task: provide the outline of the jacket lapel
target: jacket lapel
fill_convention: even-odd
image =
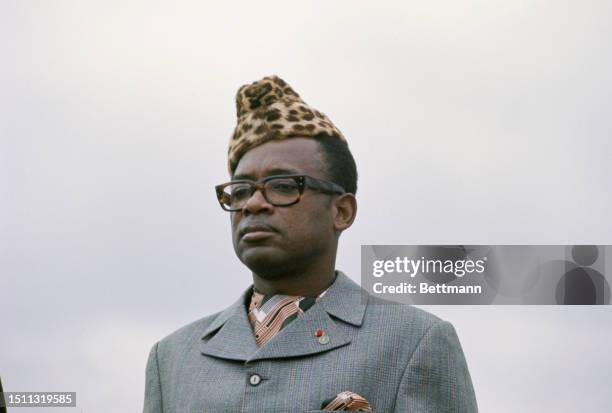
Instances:
[[[336,280],[321,299],[300,317],[284,328],[265,344],[261,348],[257,348],[250,323],[247,316],[246,300],[252,291],[252,286],[245,291],[239,300],[219,315],[204,332],[202,339],[201,352],[206,355],[235,360],[252,361],[263,359],[291,357],[309,355],[331,350],[349,344],[351,339],[333,318],[356,327],[361,326],[368,296],[364,290],[343,273],[338,270]],[[321,329],[330,340],[321,340],[315,334],[316,329]]]
[[[251,355],[257,351],[257,347],[251,326],[247,316],[246,299],[252,292],[252,285],[242,294],[241,298],[228,308],[221,313],[209,326],[205,331],[202,337],[202,342],[200,346],[200,351],[204,354],[221,358],[236,360],[247,360]]]

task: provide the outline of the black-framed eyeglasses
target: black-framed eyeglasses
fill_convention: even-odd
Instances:
[[[218,201],[223,209],[227,211],[237,211],[242,209],[257,189],[261,190],[264,197],[270,204],[281,207],[293,205],[299,202],[306,187],[325,193],[342,194],[346,192],[343,187],[335,183],[319,179],[306,175],[275,175],[263,178],[259,181],[245,180],[238,180],[229,182],[215,186]]]

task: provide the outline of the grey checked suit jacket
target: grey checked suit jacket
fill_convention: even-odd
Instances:
[[[358,393],[369,401],[374,412],[463,413],[478,412],[475,395],[463,351],[453,326],[429,313],[408,305],[388,304],[368,293],[339,270],[338,276],[322,299],[260,348],[256,347],[245,304],[252,291],[250,286],[238,301],[225,310],[189,324],[156,343],[151,350],[147,363],[144,413],[259,412],[320,412],[322,402],[346,390]],[[313,332],[322,328],[330,339],[327,344],[321,344]]]

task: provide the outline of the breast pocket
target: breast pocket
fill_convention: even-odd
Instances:
[[[330,412],[330,410],[308,410],[303,413],[317,413],[326,412]],[[368,411],[368,413],[377,413],[376,409],[371,411]],[[343,410],[336,410],[337,412]]]

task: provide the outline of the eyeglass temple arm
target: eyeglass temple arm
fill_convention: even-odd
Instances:
[[[341,186],[332,182],[325,181],[321,180],[316,180],[309,177],[305,177],[307,184],[312,187],[334,193],[339,193],[341,194],[346,193],[346,190]]]

